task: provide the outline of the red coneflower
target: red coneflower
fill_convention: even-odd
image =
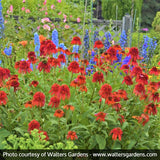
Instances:
[[[60,109],[57,109],[54,114],[54,116],[60,118],[64,116],[64,111]]]
[[[147,86],[148,93],[154,93],[158,91],[158,84],[155,82],[150,82]]]
[[[29,60],[28,61],[33,64],[35,64],[37,61],[36,57],[35,52],[31,51],[32,52],[28,52],[28,56],[27,57]]]
[[[3,81],[9,78],[10,76],[10,71],[8,69],[0,67],[0,81]]]
[[[71,44],[76,45],[81,45],[81,39],[80,38],[76,36],[75,38],[74,36],[71,42]]]
[[[113,134],[112,137],[113,140],[116,140],[117,138],[118,137],[121,142],[121,139],[123,132],[120,128],[115,128],[111,130],[110,135]]]
[[[136,60],[140,58],[139,56],[139,52],[138,48],[134,47],[131,47],[127,55],[128,57],[130,55],[132,60]]]
[[[66,61],[65,56],[64,54],[60,54],[58,57],[58,60],[63,63],[67,62]]]
[[[27,72],[30,73],[32,71],[30,67],[30,63],[27,61],[20,61],[19,68],[18,72],[21,73],[26,74]]]
[[[75,111],[74,110],[75,107],[71,105],[65,105],[63,108],[67,110]]]
[[[143,84],[141,83],[137,84],[136,83],[134,90],[132,91],[136,94],[134,95],[140,95],[140,96],[144,94],[145,94],[145,88]]]
[[[53,98],[52,96],[48,105],[50,106],[50,104],[53,109],[53,107],[57,108],[58,107],[60,103],[60,99],[58,97],[54,96]]]
[[[36,86],[40,83],[39,82],[34,80],[34,81],[31,82],[29,86],[31,86],[38,87]]]
[[[122,84],[125,83],[128,85],[132,85],[133,84],[132,79],[130,76],[125,76],[123,82],[122,80]]]
[[[33,102],[32,100],[33,106],[42,107],[45,105],[45,95],[41,92],[36,92],[33,97]]]
[[[40,127],[40,123],[38,121],[34,120],[32,120],[28,125],[28,131],[35,130],[33,129],[38,129],[38,131]]]
[[[67,98],[68,100],[70,97],[70,91],[69,87],[65,84],[61,86],[60,85],[59,91],[57,96],[61,99],[64,100]]]
[[[142,74],[142,70],[141,67],[137,66],[135,66],[132,71],[131,74],[131,76],[137,76],[141,74]]]
[[[83,92],[87,92],[87,90],[88,90],[86,86],[82,85],[84,86],[80,86],[79,91]]]
[[[79,73],[79,63],[76,61],[74,61],[70,63],[68,67],[68,70],[73,73]]]
[[[67,139],[74,140],[78,139],[77,134],[76,136],[76,132],[72,131],[69,131],[67,135]]]
[[[119,115],[120,118],[117,119],[120,121],[121,125],[125,122],[125,119],[123,115]]]
[[[16,92],[20,84],[18,81],[19,80],[11,80],[9,83],[10,86],[13,87],[14,87],[14,92]]]
[[[160,97],[158,92],[155,92],[154,94],[153,92],[149,98],[149,100],[156,102],[156,100],[158,104],[160,101]]]
[[[79,85],[84,85],[86,82],[86,77],[83,75],[78,75],[76,79],[77,79]]]
[[[160,74],[160,70],[157,69],[157,67],[152,67],[152,68],[149,72],[150,75],[159,75]]]
[[[99,84],[104,82],[104,76],[102,72],[97,71],[97,72],[94,73],[93,76],[92,82],[99,82]]]
[[[144,112],[146,113],[147,112],[150,116],[151,114],[156,115],[157,113],[157,105],[153,104],[155,103],[151,103],[146,106],[145,107]]]
[[[106,98],[111,95],[112,89],[112,88],[109,84],[106,84],[102,85],[102,86],[99,92],[99,93],[102,98]]]
[[[51,68],[48,62],[44,60],[45,61],[40,62],[38,65],[38,70],[41,72],[43,69],[43,72],[49,73]]]
[[[138,123],[142,123],[143,127],[149,120],[149,116],[148,115],[143,113],[143,114],[140,115],[142,116],[133,116],[131,117],[138,120]]]
[[[46,137],[45,138],[44,140],[48,141],[49,139],[49,137],[46,131],[42,131],[40,129],[38,133],[44,133],[42,134]],[[40,138],[41,140],[41,137]]]
[[[75,80],[71,81],[70,86],[74,87],[78,87],[79,85],[78,80],[77,79],[73,79]]]
[[[71,55],[73,53],[71,52],[67,49],[64,51],[66,55]]]
[[[136,79],[136,82],[140,83],[144,83],[142,84],[146,85],[148,84],[148,79],[149,79],[147,74],[143,73],[142,73],[138,75]]]
[[[94,115],[97,117],[96,120],[96,121],[100,120],[101,121],[105,121],[105,118],[107,114],[108,113],[100,112]]]
[[[129,99],[127,97],[127,92],[124,90],[118,90],[117,94],[119,98],[121,98],[125,100]]]
[[[119,103],[114,103],[113,105],[112,103],[112,108],[113,108],[118,112],[119,112],[121,108],[121,104]]]
[[[98,40],[96,42],[95,40],[94,48],[98,48],[99,49],[104,47],[103,43],[101,42],[103,41]]]
[[[8,101],[7,95],[4,91],[0,91],[0,105],[6,105],[7,103],[7,99]]]
[[[116,54],[117,56],[117,50],[116,52],[115,48],[111,47],[106,51],[109,55],[109,59],[110,57],[109,61],[110,59],[111,63],[115,60],[116,62],[117,58]]]
[[[51,66],[56,68],[58,65],[60,68],[61,64],[60,60],[52,57],[50,58],[48,58],[48,62],[50,65]]]
[[[44,55],[42,56],[50,55],[54,53],[57,53],[56,45],[50,40],[46,40],[42,42],[40,48],[40,56],[41,56]]]
[[[17,69],[19,68],[20,62],[21,61],[17,61],[16,63],[15,61],[15,65],[14,68]]]
[[[28,107],[32,108],[33,107],[32,100],[31,100],[29,101],[28,101],[24,104],[25,108],[29,108]]]
[[[59,91],[60,87],[60,85],[56,83],[54,84],[53,84],[50,91],[48,92],[52,94],[50,95],[57,95]]]
[[[121,70],[125,73],[127,74],[129,70],[129,66],[126,64],[125,64],[121,66],[120,70]]]
[[[85,67],[84,66],[80,66],[82,67],[79,67],[79,73],[83,74],[81,75],[86,75]]]

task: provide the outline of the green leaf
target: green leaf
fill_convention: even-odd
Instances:
[[[129,144],[127,149],[132,149],[133,147],[136,143],[136,141],[135,140],[131,140],[129,143],[131,144]]]
[[[128,122],[124,122],[122,126],[122,130],[123,130],[128,126]]]
[[[0,143],[1,141],[0,145],[0,149],[4,149],[4,144],[1,143],[5,140],[5,137],[9,136],[11,133],[8,131],[2,128],[1,130],[0,128]]]
[[[105,138],[101,135],[96,134],[96,140],[99,146],[99,149],[105,149],[106,143],[106,142]]]

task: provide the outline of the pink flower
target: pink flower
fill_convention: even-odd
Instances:
[[[59,12],[58,15],[61,15],[62,12]]]
[[[22,7],[21,10],[24,11],[25,9],[25,7]]]
[[[10,12],[13,12],[13,6],[11,4],[10,8]]]
[[[38,26],[37,29],[38,31],[40,28],[40,26]]]
[[[55,6],[53,5],[51,5],[51,9],[55,9]]]
[[[44,5],[46,5],[47,1],[48,0],[45,0],[43,4]]]
[[[45,12],[45,15],[48,15],[48,12]]]
[[[51,22],[49,18],[46,17],[46,18],[41,19],[42,24],[43,23],[47,22]]]
[[[65,27],[65,29],[69,29],[70,27],[70,26],[66,24]]]
[[[77,21],[79,24],[81,20],[78,16]]]
[[[4,23],[5,25],[7,22],[7,20],[5,20]]]
[[[30,13],[30,10],[28,9],[27,8],[25,12],[27,13]]]
[[[64,13],[63,15],[64,19],[64,24],[67,20],[66,17],[67,17]]]
[[[46,24],[43,26],[43,29],[50,31],[50,26]]]
[[[72,15],[70,15],[70,18],[72,18]]]
[[[58,3],[61,3],[61,0],[58,0]]]
[[[22,3],[25,3],[25,0],[23,0]]]

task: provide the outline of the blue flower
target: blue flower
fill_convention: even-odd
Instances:
[[[106,40],[105,38],[104,45],[106,50],[109,49],[110,45],[111,46],[110,40],[111,42],[111,33],[109,31],[105,33]]]
[[[35,48],[35,52],[37,55],[38,57],[40,50],[39,52],[40,48],[40,41],[38,33],[36,33],[38,32],[34,33],[34,42]]]
[[[12,53],[12,46],[10,45],[8,49],[7,46],[4,50],[4,53],[8,56],[10,56]]]
[[[123,30],[121,34],[120,40],[119,41],[120,45],[124,51],[124,48],[127,42],[127,36],[125,30]]]
[[[55,28],[52,32],[52,41],[56,46],[58,49],[59,41],[58,36],[58,32]]]
[[[4,35],[4,21],[2,11],[2,7],[1,0],[0,1],[0,40]]]

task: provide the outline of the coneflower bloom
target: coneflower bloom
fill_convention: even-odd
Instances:
[[[45,95],[41,92],[36,92],[33,97],[33,102],[32,100],[33,106],[42,107],[45,105]]]
[[[20,61],[19,66],[19,68],[18,72],[21,73],[26,74],[27,72],[30,73],[32,71],[30,67],[30,63],[27,61]]]
[[[101,121],[105,121],[105,118],[107,114],[108,113],[100,112],[94,115],[97,117],[96,120],[96,121],[100,120]]]
[[[148,113],[150,116],[151,114],[156,115],[157,113],[157,105],[153,104],[155,103],[152,103],[148,104],[146,107],[145,105],[144,113]]]
[[[50,106],[50,104],[53,109],[53,107],[57,108],[58,107],[60,103],[60,99],[58,97],[54,96],[53,98],[52,96],[48,105]]]
[[[121,142],[121,139],[123,132],[120,128],[115,128],[111,130],[110,135],[113,134],[112,137],[113,140],[116,140],[117,138],[118,137]]]
[[[132,79],[130,76],[125,76],[123,81],[122,82],[122,83],[126,83],[128,85],[132,85],[133,84]]]
[[[68,100],[70,97],[70,91],[69,87],[65,84],[61,86],[60,85],[59,91],[57,96],[61,99],[64,100],[67,98]]]
[[[112,89],[112,88],[109,84],[106,84],[102,85],[102,86],[99,92],[99,93],[102,98],[106,98],[111,95]]]
[[[79,63],[76,61],[74,61],[70,63],[68,67],[68,70],[73,73],[79,73]]]
[[[96,42],[95,40],[94,48],[98,48],[99,49],[104,47],[103,43],[101,42],[103,41],[98,40]]]
[[[71,105],[65,105],[63,108],[67,110],[69,110],[74,111],[75,107]]]
[[[145,88],[143,84],[141,83],[137,84],[136,83],[134,90],[132,91],[136,94],[134,95],[141,95],[145,94]]]
[[[76,36],[75,38],[74,36],[71,42],[71,44],[76,45],[81,45],[81,39],[80,38]]]
[[[49,73],[51,68],[48,62],[44,60],[45,61],[40,62],[38,65],[38,69],[41,73],[42,70],[47,73]]]
[[[94,73],[93,76],[92,82],[99,82],[99,84],[104,82],[104,76],[102,72],[97,71],[97,72]]]
[[[54,84],[53,84],[50,91],[48,92],[52,94],[50,95],[56,95],[54,96],[58,95],[59,89],[60,89],[60,85],[56,83]]]
[[[67,139],[73,140],[78,139],[77,134],[76,136],[76,132],[72,131],[69,131],[67,135]]]
[[[38,121],[34,120],[32,120],[28,125],[28,131],[35,130],[33,129],[38,129],[38,131],[40,127],[40,123]]]
[[[6,105],[7,103],[7,99],[8,101],[7,95],[4,91],[0,91],[0,105]]]
[[[64,111],[60,109],[57,109],[54,114],[54,116],[60,118],[64,116]]]

